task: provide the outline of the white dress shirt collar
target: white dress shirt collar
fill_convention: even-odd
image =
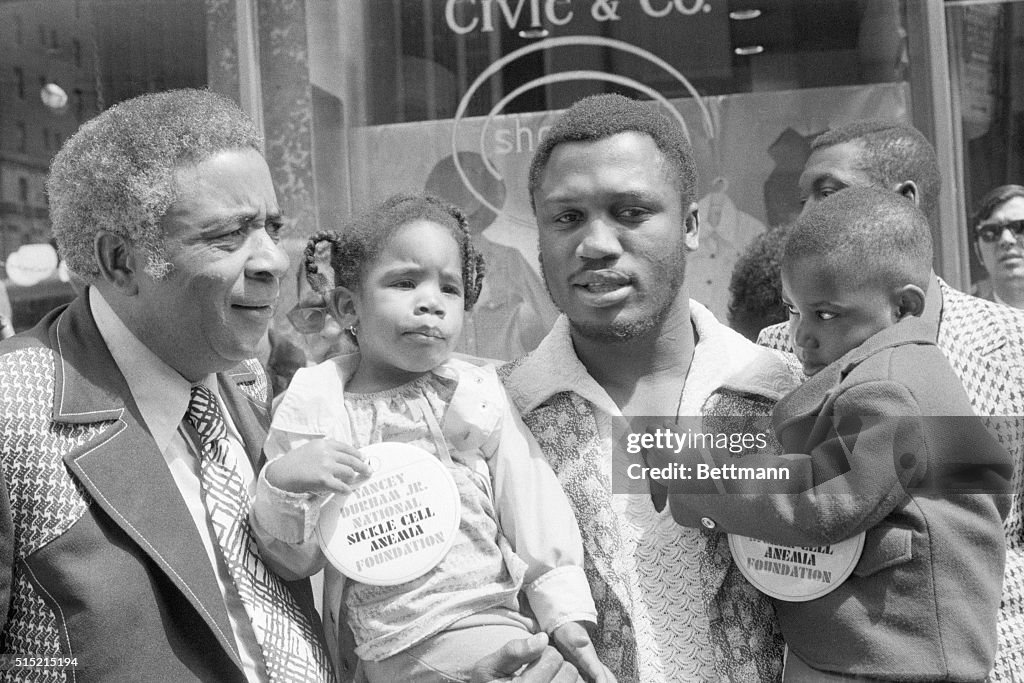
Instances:
[[[131,332],[95,287],[90,287],[88,291],[90,307],[98,329],[114,360],[124,376],[145,423],[161,452],[165,452],[188,408],[191,397],[191,384],[175,370],[169,366]],[[215,375],[210,375],[202,382],[220,398]]]
[[[776,400],[797,385],[798,381],[792,370],[778,354],[758,346],[722,324],[702,304],[690,299],[690,311],[696,342],[683,393],[684,404],[699,413],[699,408],[711,393],[722,386]],[[515,368],[506,387],[523,413],[528,413],[556,393],[572,391],[610,415],[619,415],[620,411],[604,389],[593,378],[579,359],[572,342],[570,324],[563,313],[538,347]]]

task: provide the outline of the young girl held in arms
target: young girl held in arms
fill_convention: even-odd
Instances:
[[[330,310],[358,347],[357,353],[335,357],[297,372],[276,412],[266,447],[269,463],[259,478],[252,519],[263,559],[286,578],[308,576],[326,566],[324,602],[326,634],[337,663],[342,661],[340,637],[348,623],[365,676],[372,682],[468,680],[472,664],[509,641],[528,637],[540,627],[558,642],[577,644],[587,677],[608,681],[579,622],[596,622],[596,612],[582,567],[582,545],[576,521],[558,482],[537,445],[509,403],[493,369],[452,358],[465,315],[478,298],[483,276],[483,260],[473,248],[463,213],[432,196],[394,196],[338,233],[320,233],[311,238],[306,250],[306,273],[315,288],[326,290],[327,279],[318,272],[314,257],[317,243],[329,241],[335,287],[326,293]],[[327,562],[314,534],[322,504],[332,493],[347,494],[371,471],[357,449],[381,442],[401,442],[424,448],[446,465],[458,488],[461,510],[454,543],[438,565],[412,581],[390,586],[372,585],[348,579]],[[520,609],[520,590],[525,594],[530,610]]]

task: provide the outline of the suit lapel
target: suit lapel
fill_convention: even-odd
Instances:
[[[223,648],[239,663],[235,642],[220,589],[195,524],[160,451],[144,425],[127,384],[100,335],[88,307],[87,297],[78,297],[51,329],[51,341],[58,352],[54,401],[54,421],[68,423],[110,422],[109,428],[92,439],[78,445],[64,456],[65,463],[101,508],[171,580],[211,628]]]

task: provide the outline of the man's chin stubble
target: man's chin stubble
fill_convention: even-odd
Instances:
[[[627,343],[632,342],[649,334],[658,327],[663,316],[657,315],[642,320],[626,321],[614,321],[609,324],[590,324],[586,323],[578,324],[570,319],[570,326],[573,332],[583,338],[592,341],[602,343]]]

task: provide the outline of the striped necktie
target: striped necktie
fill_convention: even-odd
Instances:
[[[250,619],[264,658],[269,679],[273,683],[302,683],[334,680],[329,664],[309,621],[282,580],[265,566],[257,554],[256,545],[248,524],[250,500],[235,459],[228,447],[226,426],[214,394],[204,385],[194,385],[191,391],[191,399],[186,419],[195,429],[201,440],[200,477],[202,497],[223,558]]]

